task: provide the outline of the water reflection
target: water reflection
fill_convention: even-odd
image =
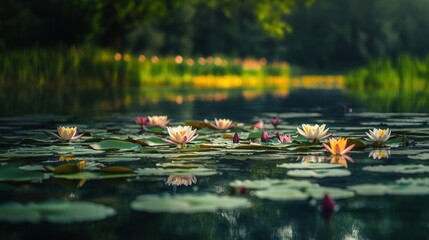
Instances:
[[[197,179],[196,176],[184,176],[174,175],[174,174],[169,176],[166,182],[167,185],[180,186],[190,186],[197,183]]]
[[[326,161],[326,157],[324,156],[311,155],[307,155],[305,156],[301,156],[297,157],[297,161],[299,161],[305,163],[324,163]]]
[[[330,160],[330,164],[338,164],[344,166],[346,169],[348,166],[348,162],[354,163],[353,159],[347,155],[345,154],[341,155],[331,155],[329,159]]]
[[[390,157],[390,149],[380,148],[381,149],[376,149],[372,150],[369,154],[369,157],[375,159],[382,159],[384,158],[389,159]]]

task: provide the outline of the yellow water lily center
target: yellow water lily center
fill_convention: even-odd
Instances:
[[[176,127],[167,127],[167,130],[169,134],[169,139],[165,139],[165,141],[169,143],[176,144],[178,148],[185,148],[189,142],[193,141],[198,135],[197,133],[196,135],[196,129],[193,130],[191,126],[178,126]]]

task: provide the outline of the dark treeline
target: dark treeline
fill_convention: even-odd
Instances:
[[[112,0],[4,0],[0,5],[0,49],[64,46],[88,44],[137,53],[168,55],[178,54],[192,56],[223,55],[233,57],[266,57],[277,60],[286,60],[299,65],[324,68],[356,66],[373,58],[395,56],[405,52],[418,57],[429,54],[429,13],[429,0],[323,0],[309,1],[289,0],[243,1],[213,0],[204,1],[192,0],[187,1],[147,0],[138,1]]]

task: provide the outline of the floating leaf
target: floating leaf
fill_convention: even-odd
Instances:
[[[318,169],[314,170],[291,170],[287,172],[288,177],[289,176],[296,177],[313,177],[317,178],[334,177],[339,177],[350,176],[351,172],[345,169],[324,169],[316,170]]]
[[[345,147],[348,147],[352,145],[353,144],[355,144],[355,147],[353,147],[357,149],[360,148],[365,148],[366,146],[366,145],[362,140],[349,138],[347,141],[347,146]]]
[[[108,166],[110,167],[105,167],[100,169],[99,171],[105,173],[131,173],[135,172],[131,169],[127,167],[121,166]]]
[[[314,185],[314,183],[309,182],[311,181],[302,180],[282,179],[284,180],[276,179],[265,179],[261,180],[242,180],[244,181],[236,180],[228,184],[232,187],[236,188],[257,189],[264,189],[277,185],[287,185],[287,186],[296,188],[309,187]]]
[[[27,222],[36,223],[44,220],[53,223],[66,223],[101,220],[116,214],[116,212],[113,208],[102,205],[89,202],[84,202],[81,201],[77,202],[46,202],[38,204],[34,203],[23,204],[17,203],[5,203],[0,206],[0,221],[15,222]]]
[[[22,170],[16,167],[12,166],[5,166],[0,168],[0,181],[40,181],[40,180],[48,178],[49,176],[48,174],[37,172]]]
[[[148,168],[140,169],[140,168],[135,171],[137,175],[144,175],[148,176],[152,175],[167,176],[172,174],[179,175],[184,175],[205,176],[209,176],[217,174],[217,172],[213,169],[206,168],[200,167],[202,168],[194,168],[186,169],[180,168],[182,169],[166,168]]]
[[[141,145],[132,143],[127,141],[113,140],[103,140],[103,141],[93,144],[90,145],[93,149],[98,150],[123,150],[134,151],[142,149]]]
[[[277,167],[289,169],[324,169],[337,168],[341,168],[342,166],[338,164],[320,163],[285,163],[281,164],[278,164]]]
[[[185,213],[214,212],[218,210],[225,210],[251,207],[251,203],[247,199],[225,196],[219,196],[211,194],[199,195],[183,194],[185,195],[167,195],[169,194],[161,196],[155,195],[139,195],[131,204],[131,208],[138,211],[155,212]]]
[[[363,168],[364,171],[376,172],[391,173],[403,173],[407,174],[422,173],[429,173],[429,166],[413,164],[399,164],[397,165],[386,165],[368,166]]]
[[[112,173],[92,172],[77,172],[77,173],[57,174],[53,175],[54,178],[58,178],[74,180],[78,180],[82,179],[86,180],[105,179],[126,178],[132,177],[136,175],[129,173]]]
[[[357,194],[365,196],[370,196],[393,195],[429,195],[429,185],[422,185],[412,181],[408,180],[409,181],[400,181],[395,183],[381,184],[365,184],[350,186],[347,188],[356,192]]]

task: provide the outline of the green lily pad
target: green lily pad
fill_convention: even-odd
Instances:
[[[352,186],[349,186],[348,189],[355,191],[357,194],[365,196],[370,196],[393,195],[429,195],[429,185],[422,185],[412,181],[408,180],[409,181],[397,181],[396,183],[380,184],[364,184]]]
[[[77,173],[57,174],[53,175],[54,178],[58,178],[74,180],[79,180],[81,179],[86,180],[107,179],[123,178],[127,178],[135,176],[135,174],[131,173],[126,173],[118,172],[120,173],[115,173],[89,172],[77,172]]]
[[[338,164],[320,163],[284,163],[282,164],[278,164],[277,167],[289,169],[323,169],[340,168],[343,166]]]
[[[310,184],[298,186],[294,185],[286,184],[281,184],[277,185],[274,185],[266,189],[257,191],[255,192],[255,196],[259,198],[272,200],[279,201],[296,201],[305,200],[309,198],[322,199],[327,192],[333,198],[337,199],[350,198],[355,195],[353,191],[338,188],[326,187],[319,186],[318,184]]]
[[[422,160],[429,160],[429,153],[425,152],[427,153],[416,154],[418,155],[413,156],[409,156],[407,157],[411,159]]]
[[[216,170],[207,168],[199,167],[201,168],[146,168],[142,169],[140,168],[134,171],[138,175],[150,176],[153,175],[164,176],[168,176],[172,174],[179,175],[188,176],[186,175],[203,176],[209,176],[217,174]]]
[[[363,168],[362,170],[367,171],[373,172],[392,173],[403,173],[407,174],[424,173],[429,173],[429,166],[413,164],[400,164],[396,165],[386,165],[368,166]]]
[[[288,177],[289,176],[296,177],[312,177],[316,178],[335,177],[339,177],[350,176],[351,172],[345,169],[317,169],[315,170],[291,170],[287,172]]]
[[[24,204],[12,202],[13,203],[5,203],[0,205],[0,221],[4,221],[16,223],[21,222],[26,222],[37,223],[43,221],[47,221],[53,223],[66,223],[101,220],[116,214],[115,209],[100,204],[78,201],[80,202],[55,202],[33,203]]]
[[[310,187],[314,185],[314,183],[305,180],[301,180],[283,179],[284,180],[276,179],[264,179],[260,180],[236,180],[228,184],[232,187],[236,188],[257,189],[265,189],[273,186],[280,185],[284,186],[286,185],[290,187],[297,188]]]
[[[160,196],[156,195],[139,195],[131,204],[131,208],[138,211],[155,212],[185,213],[214,212],[218,210],[225,210],[245,208],[251,207],[251,203],[247,199],[225,196],[218,196],[213,194],[197,195],[186,194],[182,195],[167,195]]]
[[[0,181],[14,181],[18,182],[25,181],[38,181],[49,178],[49,174],[37,172],[22,170],[16,167],[12,166],[5,166],[0,168]]]
[[[141,145],[133,143],[127,141],[113,140],[104,140],[94,144],[89,145],[94,149],[97,150],[115,150],[132,151],[136,151],[142,149]]]

